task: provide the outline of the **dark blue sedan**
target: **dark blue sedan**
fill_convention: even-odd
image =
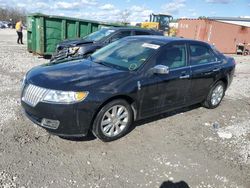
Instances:
[[[29,71],[26,76],[23,83],[22,98],[22,105],[28,118],[51,133],[61,136],[86,136],[90,130],[95,136],[104,141],[111,141],[119,138],[126,134],[130,126],[134,121],[198,103],[202,104],[208,108],[216,108],[221,102],[227,89],[232,81],[235,68],[235,62],[233,58],[227,57],[222,54],[206,43],[192,40],[177,38],[170,38],[158,36],[137,36],[125,38],[110,44],[91,55],[88,59],[84,60],[83,59],[67,62],[55,64],[52,63],[36,67]]]

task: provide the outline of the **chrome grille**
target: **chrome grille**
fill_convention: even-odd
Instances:
[[[47,89],[43,88],[30,84],[28,85],[24,88],[23,97],[22,95],[22,100],[33,107],[35,107],[42,99],[47,91]]]

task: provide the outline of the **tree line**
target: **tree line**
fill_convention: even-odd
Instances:
[[[26,17],[27,13],[25,9],[18,8],[14,7],[10,7],[2,8],[0,6],[0,21],[9,21],[13,23],[14,24],[20,20],[23,20],[21,21],[26,22]]]

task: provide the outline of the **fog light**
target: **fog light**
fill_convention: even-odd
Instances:
[[[59,127],[60,121],[56,120],[54,120],[43,118],[41,124],[41,126],[52,129],[57,129]]]

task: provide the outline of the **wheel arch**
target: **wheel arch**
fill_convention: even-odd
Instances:
[[[136,120],[138,112],[137,109],[138,109],[136,104],[135,99],[134,99],[131,97],[127,95],[115,95],[117,96],[113,96],[104,101],[98,108],[95,113],[91,122],[91,129],[93,124],[93,123],[96,117],[99,112],[104,106],[110,102],[115,100],[120,99],[124,100],[130,104],[133,112],[133,120]]]
[[[222,81],[225,85],[225,89],[227,89],[228,85],[228,79],[226,75],[225,77],[223,77],[216,82],[217,84],[218,81]]]
[[[229,75],[224,75],[216,79],[215,80],[210,86],[210,89],[216,84],[220,81],[222,81],[225,85],[225,89],[229,88],[228,87],[229,81],[228,82],[229,78]]]

